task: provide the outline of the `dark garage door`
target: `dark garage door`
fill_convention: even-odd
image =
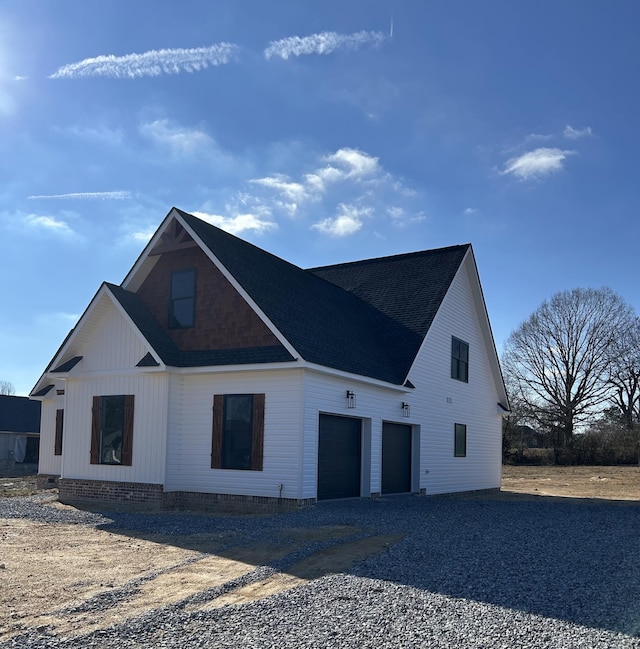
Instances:
[[[383,423],[382,436],[382,494],[401,493],[411,492],[411,427],[407,425],[391,423]]]
[[[361,454],[361,420],[359,419],[321,414],[319,422],[318,483],[317,499],[334,499],[360,496]]]

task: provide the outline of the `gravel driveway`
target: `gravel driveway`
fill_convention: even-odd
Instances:
[[[74,523],[140,534],[159,532],[181,535],[226,531],[236,532],[248,544],[264,541],[288,528],[346,524],[366,531],[360,535],[404,533],[404,540],[353,566],[348,573],[331,574],[279,594],[244,605],[194,611],[175,604],[116,626],[71,641],[52,636],[44,629],[0,643],[0,647],[114,647],[172,647],[186,649],[201,647],[445,647],[449,648],[554,647],[640,647],[640,506],[557,499],[503,499],[492,497],[399,497],[322,503],[300,512],[260,518],[217,517],[179,514],[100,513],[53,509],[37,497],[0,499],[0,518],[22,518],[51,523]],[[287,569],[311,554],[336,542],[330,540],[309,544],[266,566],[261,566],[225,588],[200,594],[202,599],[212,599],[229,590]],[[97,598],[87,604],[97,615],[111,604],[109,598]],[[126,597],[126,592],[115,592],[112,597]]]

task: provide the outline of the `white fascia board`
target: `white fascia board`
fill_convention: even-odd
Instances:
[[[302,361],[301,365],[304,369],[325,375],[329,375],[338,378],[366,385],[378,387],[404,394],[414,393],[414,389],[401,385],[394,384],[381,380],[339,370],[325,366]]]
[[[461,265],[461,268],[466,262],[470,264],[471,270],[470,275],[476,280],[472,282],[472,290],[478,313],[482,314],[480,318],[485,343],[489,357],[489,361],[492,367],[496,389],[504,405],[509,408],[509,403],[503,376],[488,313],[475,258],[472,247],[470,247]]]
[[[106,283],[103,282],[85,310],[67,336],[67,337],[50,362],[40,380],[47,378],[62,378],[69,373],[56,373],[52,375],[51,370],[60,365],[65,355],[89,319],[93,310],[103,296],[107,295],[110,300],[114,299],[110,292],[107,290]]]
[[[310,371],[361,384],[383,388],[404,394],[413,393],[413,388],[398,385],[352,373],[346,372],[300,360],[278,363],[268,363],[237,365],[224,365],[189,367],[166,367],[167,371],[176,374],[197,374],[241,372],[284,371],[293,369]]]
[[[181,217],[176,211],[175,217],[204,252],[210,260],[241,296],[286,349],[296,360],[302,356],[297,351],[250,296],[220,261]]]
[[[282,370],[300,369],[304,366],[297,360],[286,362],[244,364],[199,366],[180,367],[168,366],[166,370],[172,373],[185,375],[218,373],[243,372],[275,371]]]

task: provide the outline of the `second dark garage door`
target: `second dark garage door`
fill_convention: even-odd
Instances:
[[[399,493],[406,493],[411,491],[411,427],[407,425],[385,422],[382,429],[382,494]]]
[[[361,493],[361,419],[321,414],[319,421],[318,478],[317,496],[318,500],[354,497],[359,497]]]

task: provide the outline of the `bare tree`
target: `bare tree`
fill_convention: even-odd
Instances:
[[[12,383],[8,381],[4,380],[0,380],[0,395],[8,395],[10,396],[15,394],[15,389]]]
[[[557,436],[556,444],[560,446],[570,445],[576,426],[594,411],[595,407],[605,402],[610,395],[609,368],[612,346],[634,317],[631,307],[609,288],[593,289],[577,289],[559,292],[546,301],[509,336],[503,357],[503,368],[516,397],[525,403],[531,416],[543,427]]]
[[[635,317],[629,326],[614,343],[611,350],[611,364],[609,378],[609,382],[612,388],[611,401],[619,410],[628,429],[632,430],[634,426],[634,420],[640,420],[640,318]]]

